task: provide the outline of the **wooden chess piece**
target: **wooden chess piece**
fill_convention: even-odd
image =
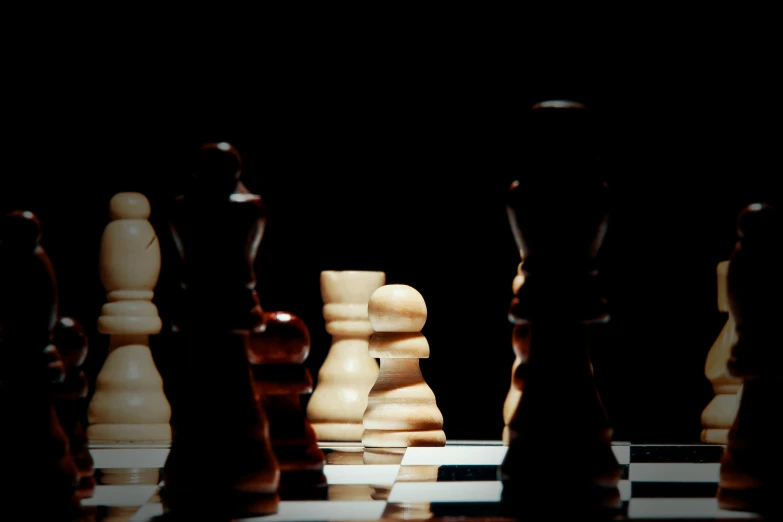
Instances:
[[[169,211],[170,227],[180,260],[179,270],[183,306],[171,314],[173,325],[165,334],[174,345],[187,347],[177,369],[178,374],[171,448],[163,470],[164,480],[161,496],[165,513],[186,519],[249,517],[277,513],[280,470],[271,446],[269,426],[263,406],[256,400],[248,355],[250,351],[250,337],[265,321],[255,286],[253,266],[265,222],[265,210],[262,198],[250,192],[239,179],[241,172],[241,159],[235,148],[225,142],[201,146],[191,185],[173,203]]]
[[[509,425],[520,400],[524,383],[524,375],[527,369],[527,361],[529,354],[529,328],[524,324],[514,324],[512,331],[512,346],[515,357],[512,367],[510,388],[503,406],[504,427],[502,437],[504,445],[508,444],[510,437]],[[512,291],[515,296],[524,282],[523,260],[518,266],[517,274],[512,283]],[[509,317],[510,322],[514,323],[514,317]]]
[[[729,430],[735,419],[738,402],[738,396],[742,383],[741,379],[731,376],[727,367],[732,348],[736,341],[735,321],[729,309],[727,285],[727,274],[729,261],[723,261],[717,266],[718,284],[718,311],[728,314],[727,320],[718,337],[710,349],[705,364],[705,375],[712,385],[715,395],[702,413],[701,418],[703,429],[701,433],[701,441],[708,444],[727,444]]]
[[[0,226],[0,413],[14,425],[0,430],[0,442],[5,449],[2,465],[13,477],[3,482],[4,500],[0,506],[0,520],[70,520],[78,517],[82,512],[77,491],[77,469],[69,449],[69,441],[54,409],[53,392],[65,379],[65,366],[56,348],[51,342],[57,315],[58,300],[56,280],[50,260],[40,243],[41,233],[39,221],[31,212],[12,212],[4,217]]]
[[[112,221],[105,228],[101,242],[100,259],[100,276],[109,301],[102,308],[98,323],[98,332],[110,335],[108,355],[97,377],[94,394],[89,405],[87,435],[91,445],[100,444],[169,443],[171,439],[171,409],[163,391],[162,379],[154,363],[149,346],[149,336],[161,332],[161,321],[156,307],[152,301],[154,288],[160,273],[160,250],[155,231],[149,222],[150,206],[146,197],[139,193],[120,193],[111,198],[109,213]]]
[[[300,318],[287,312],[265,312],[264,322],[251,336],[249,355],[253,372],[256,398],[268,417],[271,445],[280,467],[280,482],[278,492],[282,500],[300,499],[305,500],[325,499],[328,492],[324,473],[325,455],[319,447],[315,432],[306,418],[301,402],[301,395],[312,392],[312,376],[304,364],[309,353],[310,345],[309,330]]]
[[[320,278],[321,293],[324,304],[323,313],[326,324],[326,330],[333,338],[327,355],[318,373],[318,382],[307,406],[307,416],[316,432],[319,441],[361,442],[363,427],[362,417],[367,406],[368,394],[377,380],[379,365],[369,353],[369,339],[373,332],[368,316],[367,304],[373,292],[385,284],[385,273],[373,271],[322,271]]]
[[[777,449],[781,439],[779,429],[783,414],[783,348],[781,344],[779,323],[783,313],[780,297],[783,291],[783,222],[775,207],[754,203],[743,210],[738,219],[738,241],[731,257],[727,275],[729,308],[736,322],[737,339],[732,349],[728,364],[730,375],[743,379],[743,388],[736,417],[728,436],[728,443],[721,461],[719,486],[717,497],[721,509],[755,512],[775,520],[783,519],[783,507],[780,502],[780,495],[783,490],[783,457]]]
[[[589,351],[591,330],[610,318],[598,284],[597,256],[605,233],[608,210],[608,189],[590,146],[581,139],[589,134],[590,116],[585,107],[579,103],[555,101],[537,105],[533,111],[536,141],[525,169],[529,175],[512,184],[509,192],[508,209],[514,234],[524,258],[524,280],[511,304],[509,313],[514,322],[527,328],[529,354],[523,394],[510,422],[508,450],[498,473],[503,485],[502,504],[504,513],[514,516],[531,515],[552,510],[553,506],[598,519],[613,517],[621,507],[618,485],[621,469],[612,450],[612,430],[595,385]],[[568,505],[562,505],[562,498],[569,498]]]
[[[77,470],[78,485],[76,493],[80,499],[92,497],[96,486],[94,463],[89,449],[88,440],[82,416],[86,408],[86,399],[89,389],[87,378],[82,368],[88,352],[88,343],[85,331],[74,319],[67,317],[60,317],[53,330],[53,339],[63,361],[65,372],[65,378],[57,388],[55,394],[55,407],[62,426],[69,439],[70,448]]]
[[[368,303],[368,317],[374,331],[369,342],[369,355],[380,359],[380,369],[377,380],[369,394],[368,405],[363,417],[364,430],[361,443],[368,448],[401,448],[413,446],[445,446],[446,438],[443,428],[443,417],[437,406],[435,396],[420,372],[419,359],[429,357],[430,349],[426,338],[421,332],[427,317],[427,309],[424,299],[418,291],[408,285],[385,285],[373,292]]]

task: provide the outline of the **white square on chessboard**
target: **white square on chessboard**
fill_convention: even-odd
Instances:
[[[158,488],[156,485],[97,485],[93,495],[91,498],[81,500],[84,506],[100,506],[123,507],[142,506],[154,495]]]
[[[406,449],[401,465],[405,466],[426,465],[497,465],[501,464],[508,448],[504,446],[480,446],[476,447],[464,446],[446,446],[444,447],[410,447]]]
[[[405,466],[424,465],[501,465],[507,451],[507,446],[448,446],[442,447],[410,447],[406,449],[401,465]],[[613,451],[619,463],[622,465],[630,463],[630,445],[612,445]]]
[[[423,502],[496,502],[500,500],[503,487],[501,482],[492,481],[472,482],[403,482],[394,484],[387,501],[400,503]],[[628,501],[631,497],[631,483],[627,480],[622,480],[617,484],[621,500]]]
[[[398,482],[392,487],[387,502],[402,503],[455,502],[499,502],[503,487],[501,482],[497,481],[465,482]]]
[[[120,469],[125,468],[163,468],[170,449],[144,448],[93,448],[89,449],[94,461],[94,465],[96,469],[116,468]]]
[[[671,518],[678,518],[741,519],[759,519],[758,515],[750,513],[721,510],[715,498],[642,498],[638,499],[631,499],[628,505],[628,519],[643,518],[649,519],[654,518],[666,519]]]
[[[324,474],[329,485],[363,484],[383,486],[394,484],[401,465],[324,465]]]
[[[633,482],[671,482],[704,483],[718,482],[720,477],[720,463],[632,463],[629,469],[629,479]]]

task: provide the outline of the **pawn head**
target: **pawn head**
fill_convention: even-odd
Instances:
[[[32,251],[40,244],[41,236],[41,228],[39,219],[31,212],[27,211],[15,211],[8,214],[3,218],[0,227],[0,244],[20,250],[27,250]]]
[[[148,219],[151,212],[150,204],[147,198],[143,194],[135,192],[124,192],[114,195],[110,201],[110,207],[109,211],[111,220],[128,219]]]
[[[369,321],[376,332],[420,332],[426,322],[427,314],[427,309],[424,299],[416,289],[406,285],[385,285],[374,291],[370,297],[368,304]]]

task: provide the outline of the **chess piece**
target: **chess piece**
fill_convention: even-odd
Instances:
[[[724,313],[728,313],[728,318],[718,337],[709,352],[705,364],[705,375],[712,385],[715,396],[706,407],[701,416],[703,429],[701,433],[701,441],[708,444],[728,444],[728,432],[736,416],[738,401],[738,393],[741,388],[742,381],[730,375],[727,366],[732,347],[736,342],[735,320],[729,310],[727,286],[727,273],[729,261],[724,261],[718,264],[717,272],[718,276],[718,310]]]
[[[515,356],[512,366],[510,387],[503,407],[504,426],[502,437],[504,445],[508,444],[510,436],[509,424],[518,405],[521,397],[524,383],[524,374],[527,368],[527,359],[529,355],[529,328],[523,324],[514,324],[512,331],[512,346]],[[523,260],[518,266],[517,274],[512,283],[512,291],[515,296],[524,282]],[[515,320],[510,317],[512,324]]]
[[[729,432],[727,445],[721,461],[719,486],[717,497],[721,509],[755,512],[776,520],[783,519],[783,507],[780,503],[783,481],[780,471],[783,466],[783,458],[777,448],[781,439],[779,431],[783,400],[783,350],[781,346],[779,322],[783,312],[780,296],[783,291],[783,223],[776,208],[754,203],[743,210],[738,219],[738,240],[730,260],[727,277],[729,307],[735,321],[737,338],[728,361],[729,374],[743,380],[743,387],[735,420]]]
[[[534,515],[561,505],[562,498],[569,498],[569,504],[561,507],[599,518],[610,517],[621,508],[618,486],[621,470],[611,447],[612,430],[595,385],[589,351],[592,328],[608,321],[609,316],[598,285],[597,255],[605,232],[608,210],[608,190],[589,144],[581,139],[589,135],[589,114],[583,105],[571,102],[549,102],[534,106],[535,142],[525,170],[527,175],[511,185],[507,207],[513,232],[524,258],[524,283],[519,286],[508,312],[514,323],[525,328],[529,352],[523,392],[517,408],[509,423],[508,450],[498,473],[503,483],[502,505],[504,512],[513,516]]]
[[[65,377],[62,383],[55,388],[55,407],[62,426],[69,439],[70,449],[76,466],[78,482],[76,494],[81,499],[92,497],[96,484],[93,459],[89,449],[87,435],[82,418],[89,389],[87,378],[82,368],[88,352],[87,337],[83,328],[73,318],[61,317],[55,325],[53,332],[54,345],[57,347],[64,365]]]
[[[0,520],[46,520],[76,517],[81,510],[76,490],[77,468],[70,452],[69,441],[54,409],[53,392],[65,379],[65,367],[57,349],[51,342],[57,314],[57,287],[54,272],[47,254],[40,244],[41,234],[39,220],[31,212],[12,212],[4,217],[0,226],[0,411],[5,422],[11,422],[0,430],[0,442],[4,449],[2,466],[11,476],[3,482],[3,501],[0,507]]]
[[[169,211],[170,228],[179,256],[180,285],[183,305],[171,313],[173,325],[165,331],[167,342],[185,349],[176,369],[178,373],[172,443],[163,471],[164,482],[161,497],[165,513],[185,519],[219,518],[226,519],[264,515],[278,512],[280,469],[271,446],[269,426],[263,406],[255,398],[249,360],[250,335],[264,324],[264,316],[255,287],[253,268],[265,221],[265,209],[261,196],[250,193],[241,181],[241,159],[235,148],[225,142],[201,146],[190,186],[173,203]]]
[[[374,291],[368,303],[368,317],[374,331],[369,342],[369,355],[381,360],[377,381],[369,393],[367,408],[363,417],[363,427],[362,444],[368,448],[384,447],[399,448],[414,446],[445,446],[446,438],[443,428],[443,417],[436,404],[435,396],[420,372],[419,359],[429,357],[430,349],[426,338],[421,332],[427,317],[427,309],[424,299],[418,291],[408,285],[385,285]]]
[[[149,222],[150,206],[146,197],[138,193],[118,193],[111,199],[109,212],[111,221],[104,230],[100,253],[100,277],[107,294],[108,303],[104,304],[98,322],[98,332],[110,335],[108,355],[97,377],[94,394],[89,405],[87,436],[92,444],[170,443],[171,438],[171,409],[163,391],[163,384],[150,352],[149,335],[160,333],[162,324],[156,307],[152,301],[154,288],[159,275],[161,262],[159,244],[154,230]]]
[[[262,406],[268,418],[271,445],[280,467],[280,482],[278,492],[282,500],[300,499],[305,500],[325,499],[328,492],[324,473],[325,455],[318,446],[316,434],[306,417],[301,404],[301,395],[312,392],[312,376],[304,365],[310,350],[309,330],[300,318],[286,312],[265,312],[264,321],[251,336],[249,355],[253,371],[256,399]]]
[[[326,331],[333,337],[327,356],[318,373],[318,382],[307,406],[307,415],[320,441],[361,442],[363,427],[362,421],[369,393],[377,379],[379,368],[375,360],[369,353],[369,339],[373,332],[368,317],[367,304],[373,292],[385,284],[385,273],[369,271],[322,271],[320,276],[324,318],[326,322]]]

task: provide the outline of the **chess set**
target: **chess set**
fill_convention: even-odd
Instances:
[[[276,514],[246,520],[259,521],[396,520],[471,519],[514,520],[505,515],[501,500],[502,483],[498,481],[496,469],[503,460],[507,448],[500,442],[448,442],[442,447],[410,447],[383,461],[366,459],[363,446],[346,443],[321,446],[326,458],[324,469],[328,484],[327,498],[282,500]],[[761,520],[753,513],[720,510],[715,495],[718,485],[722,447],[715,445],[634,445],[619,442],[613,444],[613,451],[623,471],[619,486],[621,503],[620,516],[632,520]],[[107,485],[97,487],[95,495],[88,501],[104,520],[154,521],[164,512],[158,492],[161,484],[160,473],[168,450],[153,447],[142,449],[107,448],[94,450],[97,476],[107,476]],[[568,451],[564,448],[549,447],[542,450],[546,454]],[[557,519],[558,506],[551,506],[552,520]],[[123,475],[126,484],[117,484],[117,478]],[[568,502],[568,493],[564,491],[560,500]],[[556,493],[560,485],[554,482],[551,486]],[[111,469],[109,473],[102,471],[103,466]]]
[[[780,519],[781,463],[775,426],[783,400],[782,351],[774,329],[783,311],[775,299],[783,288],[780,216],[774,207],[752,204],[739,215],[737,244],[731,259],[718,266],[720,306],[730,318],[709,356],[705,368],[717,394],[704,413],[701,445],[640,445],[614,441],[610,422],[596,389],[589,349],[591,333],[610,318],[599,284],[596,260],[607,226],[608,188],[586,150],[556,143],[564,131],[585,134],[585,106],[561,101],[535,105],[543,141],[541,175],[514,181],[508,192],[508,218],[521,257],[508,312],[515,358],[503,412],[505,427],[499,441],[450,441],[435,395],[423,377],[418,361],[431,355],[424,329],[428,312],[423,296],[408,284],[387,284],[384,272],[322,270],[323,317],[333,341],[315,382],[306,365],[311,337],[305,321],[290,312],[263,310],[255,288],[254,262],[266,219],[264,200],[241,183],[241,154],[228,143],[204,144],[191,184],[166,212],[180,280],[177,304],[163,321],[154,300],[162,262],[158,233],[149,222],[150,202],[142,193],[122,192],[113,196],[100,248],[100,277],[107,298],[97,320],[98,332],[110,341],[92,396],[82,367],[89,348],[85,331],[74,319],[59,316],[55,270],[43,246],[41,222],[29,211],[10,212],[0,223],[0,401],[3,416],[26,426],[24,441],[12,430],[1,430],[7,448],[32,447],[35,451],[10,451],[5,465],[15,476],[3,492],[15,501],[3,503],[2,520],[134,521],[139,520],[263,520],[498,519],[513,520]],[[580,172],[569,191],[561,191],[555,172]],[[564,214],[552,216],[544,194],[557,194]]]

